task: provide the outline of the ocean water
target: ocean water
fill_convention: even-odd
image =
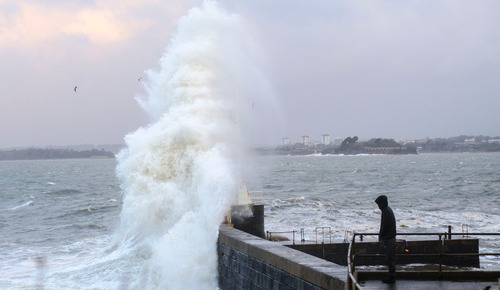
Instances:
[[[118,225],[122,202],[122,196],[115,173],[116,159],[102,159],[98,160],[51,160],[29,161],[0,161],[0,274],[0,289],[41,289],[42,284],[47,289],[68,289],[82,287],[87,283],[100,278],[100,273],[92,279],[77,277],[84,274],[89,264],[96,262],[111,245],[112,236]],[[71,278],[66,280],[65,275],[80,281],[72,285]],[[106,283],[102,283],[100,288],[105,288]]]
[[[159,71],[146,70],[143,84],[145,95],[135,97],[150,119],[150,124],[124,136],[126,147],[112,160],[80,160],[17,162],[2,162],[0,182],[1,213],[0,218],[1,241],[0,272],[0,288],[91,289],[217,289],[217,264],[216,243],[219,225],[237,197],[237,191],[243,179],[246,138],[257,123],[251,120],[251,115],[258,112],[261,117],[273,108],[265,75],[258,66],[259,47],[243,20],[237,15],[223,11],[215,1],[206,1],[199,7],[193,8],[179,21],[177,29],[159,62]]]
[[[499,231],[499,155],[486,154],[395,156],[347,156],[247,157],[245,146],[251,142],[246,139],[268,119],[265,114],[275,114],[273,98],[265,74],[259,68],[259,45],[251,37],[251,31],[240,17],[220,9],[215,1],[207,1],[199,8],[194,8],[179,21],[178,28],[160,61],[160,71],[147,71],[144,83],[145,95],[136,98],[150,118],[150,124],[125,136],[126,147],[114,160],[0,161],[0,289],[217,289],[217,264],[216,243],[219,224],[236,198],[239,185],[244,182],[250,190],[263,191],[266,230],[277,231],[306,229],[306,239],[313,239],[314,227],[325,226],[333,228],[334,239],[341,239],[346,231],[376,231],[379,217],[373,200],[381,193],[387,194],[396,214],[399,228],[410,231],[442,231],[448,224],[457,229],[466,223],[471,231]],[[498,249],[497,240],[486,240],[486,249]],[[499,265],[496,260],[488,258],[486,265]]]
[[[441,232],[451,225],[454,232],[462,232],[462,225],[468,225],[470,232],[500,232],[500,154],[490,153],[466,154],[448,154],[396,155],[326,156],[289,156],[268,158],[264,157],[254,164],[255,171],[259,173],[247,183],[249,187],[264,191],[264,201],[268,208],[266,227],[274,229],[310,227],[312,223],[321,226],[335,225],[332,229],[336,237],[343,236],[344,230],[367,231],[378,231],[380,211],[374,201],[378,195],[385,194],[396,215],[401,231],[426,232]],[[304,219],[309,214],[312,218]]]
[[[352,231],[378,233],[380,219],[380,212],[374,201],[378,195],[384,194],[388,196],[389,204],[396,215],[398,232],[403,233],[444,233],[450,225],[454,233],[470,232],[500,233],[500,154],[493,153],[463,154],[448,154],[400,155],[318,156],[299,156],[263,157],[253,164],[255,174],[248,177],[247,184],[249,188],[264,191],[263,198],[265,206],[265,231],[276,232],[285,232],[296,231],[295,239],[298,243],[300,239],[300,230],[304,229],[305,239],[309,241],[328,241],[331,236],[322,234],[331,230],[333,241],[342,242]],[[499,236],[487,236],[480,239],[480,252],[497,252],[500,245]],[[490,269],[500,269],[500,261],[499,257],[488,256],[480,258],[482,267]],[[279,235],[292,239],[293,235],[289,233]],[[403,240],[408,237],[400,236]]]
[[[268,156],[249,158],[245,178],[248,189],[261,191],[265,208],[265,231],[287,231],[304,229],[307,241],[315,241],[315,227],[331,227],[334,241],[343,241],[345,231],[377,232],[380,214],[373,200],[380,194],[386,194],[397,218],[398,232],[446,232],[448,224],[460,233],[463,223],[469,226],[469,232],[500,232],[500,154],[477,153],[473,154],[433,154],[398,156],[381,155],[361,156]],[[153,247],[146,247],[149,237],[134,235],[133,240],[124,236],[120,221],[123,209],[124,196],[115,173],[118,162],[113,159],[94,160],[0,161],[0,289],[139,289],[151,283],[150,279],[162,279],[161,275],[152,276],[150,271]],[[499,244],[498,238],[488,238],[480,241],[481,251],[497,251]],[[481,259],[482,268],[500,268],[500,261],[492,256]],[[176,232],[175,243],[188,243],[192,236]],[[176,266],[184,271],[191,271],[194,266],[187,261]],[[147,231],[147,235],[164,236],[164,229],[158,228],[156,233]],[[191,251],[183,254],[197,256]],[[153,218],[152,224],[159,225]]]

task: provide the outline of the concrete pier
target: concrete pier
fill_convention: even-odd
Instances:
[[[269,241],[233,228],[221,225],[219,229],[218,247],[219,262],[218,260],[219,284],[220,289],[329,289],[345,289],[345,285],[347,276],[346,267],[341,266],[293,249],[284,246],[279,243]]]
[[[314,256],[322,245],[309,246],[305,245],[300,249],[309,253],[302,252],[292,248],[285,243],[268,241],[259,237],[221,224],[219,231],[219,236],[217,244],[218,256],[219,289],[289,289],[308,289],[312,290],[327,289],[346,289],[347,275],[347,267]],[[386,275],[386,271],[358,271],[357,273],[362,289],[488,289],[493,290],[498,288],[499,271],[477,271],[443,270],[440,274],[436,271],[407,271],[397,272],[397,281],[393,284],[384,284],[379,280]],[[476,252],[477,240],[446,242],[448,246],[459,246],[468,251]],[[408,243],[410,249],[414,252],[421,252],[421,241]],[[375,246],[368,243],[360,243],[363,252]],[[322,248],[323,256],[329,260],[337,260],[327,254],[332,252]],[[338,244],[340,255],[345,255],[345,245]],[[476,266],[476,261],[472,261],[472,267]],[[343,259],[338,259],[338,263],[343,263]]]

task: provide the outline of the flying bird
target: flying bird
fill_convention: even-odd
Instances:
[[[138,80],[140,83],[142,81],[142,77],[139,77]]]
[[[74,87],[74,92],[77,92],[77,86]]]

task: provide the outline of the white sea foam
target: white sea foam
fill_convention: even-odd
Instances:
[[[17,210],[17,209],[32,205],[34,204],[34,201],[32,200],[29,201],[24,203],[24,204],[11,208],[11,210]]]
[[[117,173],[125,196],[121,216],[121,251],[126,251],[122,245],[136,245],[127,255],[132,256],[138,272],[129,274],[125,283],[133,288],[182,289],[217,289],[217,268],[216,243],[219,225],[235,200],[241,177],[240,159],[244,156],[242,133],[249,127],[249,99],[244,94],[248,78],[248,69],[255,66],[244,50],[246,44],[244,26],[240,17],[222,11],[215,2],[205,2],[201,8],[194,8],[180,21],[177,32],[161,61],[160,72],[148,71],[149,82],[145,87],[148,96],[139,98],[140,104],[151,117],[150,125],[126,136],[127,148],[118,155]]]

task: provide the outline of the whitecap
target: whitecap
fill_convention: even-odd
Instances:
[[[28,206],[32,206],[34,205],[34,201],[32,200],[29,201],[21,205],[17,206],[13,208],[10,209],[12,210],[16,210],[20,208],[22,208]]]

